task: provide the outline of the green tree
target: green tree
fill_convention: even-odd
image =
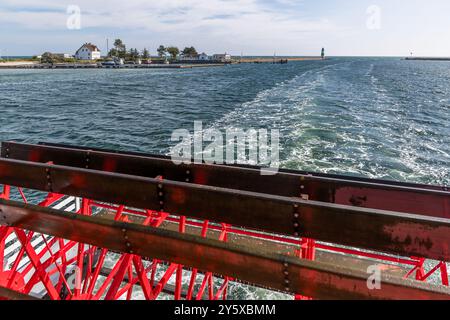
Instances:
[[[142,58],[145,59],[149,59],[150,57],[149,51],[145,48],[144,49],[142,53]]]
[[[126,46],[124,46],[123,49],[118,51],[118,56],[119,58],[123,58],[125,59],[127,57],[127,53]]]
[[[117,49],[114,48],[110,49],[110,50],[108,54],[108,57],[114,57],[118,56],[118,52]]]
[[[197,50],[193,47],[186,47],[182,52],[182,54],[186,57],[194,57],[198,56],[198,54]]]
[[[140,55],[137,49],[135,48],[136,49],[131,48],[128,54],[128,58],[132,60],[135,60],[139,58],[140,56]]]
[[[158,49],[157,48],[158,55],[160,58],[164,57],[167,51],[167,48],[165,46],[161,45],[160,45]]]
[[[114,42],[114,46],[116,51],[116,55],[121,58],[126,58],[127,54],[126,46],[121,39],[116,39]]]
[[[170,55],[172,59],[176,59],[176,58],[180,52],[178,48],[173,46],[167,48],[167,51]]]
[[[126,47],[125,46],[122,40],[120,39],[115,39],[114,43],[114,47],[118,50],[122,50]]]
[[[48,63],[53,64],[54,62],[53,55],[49,52],[44,52],[46,53],[42,54],[41,59],[41,63]]]
[[[53,54],[49,52],[45,52],[42,56],[41,59],[41,63],[46,63],[51,64],[65,62],[64,60],[65,59],[61,57]]]

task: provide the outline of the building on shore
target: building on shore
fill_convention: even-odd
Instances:
[[[177,59],[177,60],[182,61],[209,61],[213,59],[210,56],[203,52],[204,53],[199,54],[187,55],[180,54]]]
[[[225,63],[227,62],[231,62],[231,55],[226,53],[224,54],[215,54],[212,56],[212,60],[219,62]]]
[[[75,58],[79,60],[96,60],[101,58],[101,52],[99,48],[95,45],[91,43],[85,43],[79,48],[75,54]]]
[[[203,52],[204,53],[201,53],[198,57],[198,59],[202,61],[206,61],[210,60],[210,58],[207,54]]]
[[[53,57],[61,60],[73,58],[73,56],[69,54],[65,53],[56,53],[46,52],[41,55],[37,55],[36,58],[38,59],[42,59],[42,56],[46,54],[49,55],[53,56]]]
[[[177,60],[182,61],[195,61],[199,60],[199,55],[197,54],[193,54],[187,55],[181,54],[179,55]]]
[[[73,57],[72,55],[65,53],[54,53],[54,55],[62,59],[69,59]]]

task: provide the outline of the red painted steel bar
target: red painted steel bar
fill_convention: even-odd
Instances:
[[[289,170],[282,170],[274,176],[262,176],[258,167],[244,166],[204,165],[193,164],[176,166],[169,158],[160,156],[119,153],[99,149],[79,148],[69,146],[33,145],[5,142],[2,145],[2,156],[6,158],[45,163],[51,161],[60,165],[148,177],[163,176],[169,180],[193,183],[231,189],[236,189],[289,197],[298,197],[302,194],[311,200],[353,206],[425,215],[435,217],[450,218],[450,193],[447,187],[434,186],[341,176],[320,174]]]
[[[360,182],[365,182],[414,188],[424,189],[449,191],[449,186],[441,186],[406,182],[360,177],[348,175],[328,174],[323,173],[288,169],[284,168],[280,168],[279,173],[288,173],[307,176],[320,177],[342,180],[346,180]],[[171,157],[162,155],[158,155],[139,152],[135,152],[116,150],[111,150],[86,146],[77,146],[64,144],[41,142],[37,145],[19,143],[15,142],[2,142],[2,149],[7,149],[12,145],[29,150],[29,148],[42,147],[52,147],[58,149],[63,149],[68,150],[73,149],[83,151],[95,151],[110,154],[122,155],[127,157],[132,156],[163,160],[171,160]],[[230,167],[259,170],[263,167],[244,164],[225,165]],[[194,164],[194,158],[190,161]]]
[[[352,207],[249,192],[155,179],[83,169],[12,160],[0,159],[0,183],[16,185],[27,188],[64,194],[126,205],[144,209],[159,210],[162,202],[166,211],[176,215],[184,215],[204,220],[211,220],[262,231],[293,236],[302,236],[323,241],[407,256],[422,256],[443,261],[450,261],[450,252],[447,229],[450,225],[450,220],[363,208]],[[160,187],[164,192],[163,199],[157,198]]]
[[[393,185],[412,188],[420,188],[434,190],[446,190],[445,187],[432,186],[385,181],[360,178],[356,178],[333,175],[324,175],[312,173],[300,172],[289,170],[281,170],[281,174],[285,174],[290,173],[298,175],[303,174],[302,180],[306,174],[308,177],[313,176],[321,177],[329,179],[344,180],[344,182],[351,180],[361,183],[367,182],[371,184],[376,183],[386,185]],[[57,154],[62,151],[65,153],[69,153],[73,151],[73,147],[69,146],[54,146],[46,147],[16,144],[12,143],[12,149],[33,149],[34,153],[31,160],[35,161],[37,159],[36,150],[34,149],[45,148],[47,153],[51,153],[56,151]],[[135,156],[151,158],[156,159],[157,164],[169,159],[167,158],[149,155],[135,154]],[[3,153],[7,153],[8,157],[11,153],[11,145],[6,143],[6,147],[3,148]],[[109,158],[111,158],[111,152],[106,150],[96,149],[101,155],[105,156],[109,153]],[[85,150],[82,151],[90,153],[85,160],[89,160],[92,156],[92,150]],[[241,168],[247,169],[260,170],[258,168],[247,166],[241,166]],[[140,166],[128,166],[129,167],[138,168],[133,170],[141,170]],[[134,155],[121,153],[121,155],[125,155],[129,157]],[[47,161],[53,160],[55,159],[50,157]],[[109,168],[113,168],[115,166],[106,166]],[[83,148],[75,148],[79,151]],[[108,159],[110,165],[112,160]],[[176,171],[173,167],[171,171]],[[300,186],[304,189],[304,185]],[[113,153],[117,155],[117,152]],[[215,167],[219,168],[221,167],[217,166]]]
[[[315,248],[352,255],[361,256],[373,259],[381,260],[390,262],[416,266],[417,264],[417,260],[395,257],[384,254],[371,253],[359,250],[348,248],[344,248],[327,244],[319,243],[315,243]],[[237,228],[229,227],[228,229],[228,233],[238,235],[262,239],[264,240],[281,242],[286,244],[302,246],[302,239],[289,238],[255,231],[251,231]],[[92,205],[96,207],[117,211],[117,206],[98,202],[93,202]],[[126,208],[122,211],[131,214],[140,216],[146,215],[143,211]],[[187,220],[186,224],[194,227],[201,228],[204,223],[208,223],[207,219],[203,223],[192,220]],[[221,231],[222,227],[210,224],[207,228],[217,231]],[[177,223],[181,220],[176,217],[167,217],[166,220],[172,222]],[[203,231],[202,233],[204,238]]]
[[[123,206],[119,206],[116,210],[121,211],[131,211],[135,213],[134,210],[124,209]],[[381,260],[383,259],[382,256],[378,256],[377,258]],[[92,207],[93,206],[97,205],[95,203],[91,203]],[[49,195],[48,198],[54,197],[53,195]],[[328,246],[327,249],[332,249],[332,247]],[[203,290],[204,290],[204,286],[200,289]],[[253,236],[257,236],[256,232]],[[281,241],[282,241],[283,238],[278,239]],[[207,278],[207,280],[210,280],[210,278]],[[443,271],[446,272],[446,269]],[[227,227],[227,229],[231,229],[229,228]],[[335,249],[339,249],[341,248],[337,248]],[[199,295],[196,296],[199,297]],[[362,254],[364,253],[359,253]],[[448,284],[448,279],[447,282]],[[240,231],[239,229],[238,231]],[[358,253],[357,251],[356,253]],[[203,234],[204,236],[204,233]],[[291,241],[292,243],[292,240]],[[442,267],[441,268],[442,270]]]
[[[298,199],[305,196],[305,180],[301,180],[303,188],[289,199],[272,194],[248,192],[254,188],[266,192],[271,191],[263,184],[253,183],[260,181],[254,175],[256,168],[247,166],[226,167],[222,166],[206,166],[190,167],[191,173],[188,184],[167,180],[167,176],[178,179],[179,170],[173,169],[173,173],[158,170],[156,179],[112,173],[98,166],[98,159],[108,160],[113,167],[139,158],[134,170],[141,172],[149,160],[161,167],[161,160],[168,161],[163,157],[153,158],[146,156],[144,163],[139,155],[119,154],[119,161],[111,154],[109,160],[102,150],[96,152],[77,149],[85,157],[89,170],[72,167],[58,166],[58,157],[53,158],[65,148],[58,147],[49,154],[33,156],[32,163],[5,159],[0,161],[0,183],[10,183],[18,187],[18,194],[24,203],[28,202],[22,187],[50,191],[46,199],[38,204],[44,207],[53,205],[62,199],[66,194],[83,197],[78,215],[90,217],[94,207],[114,210],[114,220],[133,225],[130,214],[142,217],[142,226],[161,227],[164,222],[176,223],[180,233],[184,233],[187,226],[201,228],[201,240],[205,238],[209,229],[218,233],[219,240],[227,241],[228,233],[298,246],[299,261],[314,260],[316,249],[331,251],[391,263],[398,263],[413,267],[403,278],[415,277],[417,281],[425,282],[433,275],[439,273],[442,285],[449,286],[447,266],[445,262],[436,262],[425,272],[425,258],[442,258],[448,255],[448,236],[449,220],[415,215],[360,208],[371,202],[364,200],[365,204],[350,201],[348,206],[329,205],[337,200],[313,192],[307,195],[308,201]],[[226,277],[218,282],[208,268],[204,270],[204,276],[199,289],[194,293],[194,285],[199,271],[192,262],[189,285],[184,292],[182,284],[185,263],[166,259],[168,267],[159,282],[155,278],[155,271],[162,261],[152,256],[150,265],[144,266],[142,256],[136,255],[136,251],[149,249],[134,246],[130,241],[127,251],[122,252],[109,273],[103,274],[105,257],[112,251],[93,246],[90,241],[81,241],[72,231],[69,242],[54,237],[47,239],[41,234],[44,246],[39,250],[30,244],[35,237],[34,231],[27,232],[17,228],[3,227],[0,231],[0,263],[4,258],[5,242],[9,235],[17,235],[21,246],[10,268],[0,270],[0,286],[5,284],[27,294],[37,285],[42,284],[51,299],[107,299],[132,298],[133,286],[139,285],[147,299],[155,299],[163,292],[170,292],[177,299],[226,298],[228,283],[233,279]],[[378,180],[358,179],[341,180],[342,177],[318,175],[316,192],[322,188],[336,192],[336,183],[341,188],[353,184],[371,191],[385,188],[393,196],[399,196],[394,190],[400,190],[421,203],[421,210],[430,216],[446,215],[447,210],[448,192],[442,187],[383,182]],[[255,213],[254,204],[267,201],[279,206],[272,208],[275,213],[283,213],[283,201],[290,205],[290,215],[279,215],[278,220],[270,221],[283,231],[283,219],[294,218],[290,223],[294,230],[288,237],[275,234],[264,225],[267,213],[263,210],[258,211],[258,226],[251,225],[244,212]],[[239,172],[248,174],[243,180],[251,184],[233,185],[226,179],[219,182],[219,186],[242,187],[242,190],[225,189],[203,184],[213,177],[223,175],[230,177]],[[338,244],[353,244],[369,249],[377,249],[383,252],[372,252],[317,242],[308,238],[314,235],[324,235],[326,241],[327,231]],[[443,198],[443,211],[437,214],[431,214],[431,206],[424,202],[430,194]],[[303,299],[310,296],[328,298],[328,294],[301,287],[294,290],[296,298]],[[72,266],[77,266],[79,285],[72,289],[66,278],[66,271]],[[404,258],[392,256],[385,253],[404,253],[407,246],[412,246],[421,247],[422,253],[408,249],[408,254],[421,257]],[[331,227],[342,231],[347,218],[350,228],[349,233],[343,242]],[[398,298],[397,286],[404,286],[406,282],[395,279],[390,298]],[[365,233],[375,230],[378,243],[369,244],[369,236],[360,232],[366,228]],[[183,203],[182,212],[177,201],[183,193],[196,201]],[[281,177],[288,182],[291,176],[301,177],[301,173],[284,170]],[[227,208],[226,204],[231,202],[227,195],[241,200],[240,207]],[[9,185],[5,184],[0,199],[9,199],[11,192]],[[22,148],[35,150],[33,145],[13,145],[13,154]],[[217,207],[200,203],[210,199],[224,202]],[[139,190],[140,183],[144,189],[156,185],[155,192],[146,193]],[[384,232],[365,225],[379,221]],[[404,237],[403,242],[393,238],[396,227]],[[124,196],[118,187],[117,181],[122,181],[121,188],[130,188]],[[367,296],[362,287],[352,298]],[[424,288],[434,292],[444,289],[438,285]],[[168,291],[168,280],[175,277],[175,286]],[[334,209],[339,220],[327,221]],[[100,279],[100,274],[107,277],[100,288],[96,285]],[[2,154],[9,157],[11,151],[3,146]],[[196,180],[196,175],[210,176],[207,180]],[[28,282],[24,283],[24,276],[29,273],[33,274]],[[24,270],[20,275],[17,268],[26,262]],[[288,290],[269,285],[273,289],[292,292],[292,288]],[[71,248],[76,249],[76,255],[68,257]],[[99,227],[103,223],[94,218],[92,222]],[[283,263],[285,275],[291,265]],[[440,256],[436,256],[436,245],[441,247]],[[70,162],[71,157],[61,155],[62,159]],[[92,233],[91,238],[96,239],[99,235]],[[0,221],[5,219],[0,210]],[[369,295],[370,299],[380,297],[375,295]],[[310,212],[310,208],[323,209]],[[231,227],[229,221],[238,222]],[[231,213],[231,217],[219,213]],[[185,214],[197,220],[187,219]],[[383,239],[383,235],[389,235],[389,239]],[[263,205],[265,211],[271,206]],[[310,201],[315,197],[321,201]],[[55,251],[56,243],[60,249]],[[41,165],[35,162],[46,162]],[[342,277],[342,269],[338,272]]]
[[[373,291],[366,287],[366,274],[324,264],[302,260],[238,246],[178,233],[131,224],[104,220],[89,216],[65,213],[59,211],[5,200],[1,200],[2,224],[7,223],[15,227],[23,228],[58,237],[67,237],[68,231],[74,240],[96,246],[101,245],[115,251],[123,252],[125,257],[130,254],[130,246],[135,255],[160,259],[222,274],[227,274],[252,283],[257,283],[279,290],[302,292],[306,295],[319,298],[396,298],[419,299],[449,299],[450,289],[435,287],[423,283],[393,278],[383,278],[383,289]],[[289,286],[286,282],[286,272],[289,276]],[[119,263],[116,274],[122,270]],[[247,268],[241,268],[245,260]],[[128,238],[123,238],[124,231]],[[152,246],[144,245],[152,242]],[[256,268],[259,272],[255,273]]]

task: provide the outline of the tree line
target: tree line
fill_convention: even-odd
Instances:
[[[114,46],[108,53],[108,57],[116,57],[126,59],[135,60],[140,58],[145,59],[149,59],[151,56],[147,48],[144,48],[141,53],[137,48],[132,48],[128,50],[126,46],[121,39],[116,39],[114,42]],[[160,45],[156,51],[158,55],[161,59],[168,56],[174,60],[180,53],[187,57],[191,57],[193,58],[198,56],[197,50],[193,47],[187,47],[180,51],[179,47],[173,46],[167,46]]]

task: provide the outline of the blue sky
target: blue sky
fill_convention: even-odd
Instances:
[[[121,38],[129,47],[148,48],[153,55],[158,45],[195,46],[198,50],[213,53],[226,52],[239,55],[271,55],[275,52],[279,55],[317,55],[324,46],[330,55],[375,56],[406,56],[411,52],[419,56],[450,56],[450,1],[446,0],[236,0],[116,0],[103,1],[83,0],[0,0],[0,55],[32,55],[48,51],[73,53],[83,42],[93,42],[106,52],[106,39]],[[70,5],[76,5],[81,11],[80,19],[66,11]],[[68,18],[72,23],[80,20],[80,28],[71,29],[67,27]]]

